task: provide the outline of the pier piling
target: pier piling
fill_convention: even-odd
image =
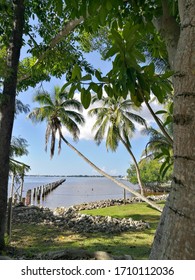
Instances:
[[[44,185],[39,186],[35,188],[28,190],[26,196],[25,204],[28,205],[33,205],[37,203],[40,204],[40,201],[45,199],[46,196],[54,190],[60,185],[66,181],[66,179],[60,179],[62,180],[55,181],[55,182]]]

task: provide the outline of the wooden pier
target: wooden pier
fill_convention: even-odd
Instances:
[[[66,181],[66,179],[62,179],[48,184],[39,186],[34,188],[27,191],[25,201],[25,205],[29,205],[40,204],[40,201],[43,201],[47,195],[57,188],[60,185]]]

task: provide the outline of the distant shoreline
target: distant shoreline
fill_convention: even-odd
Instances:
[[[98,175],[46,175],[42,174],[44,175],[25,175],[25,177],[72,177],[87,178],[104,178],[104,176]],[[118,178],[122,178],[125,176],[119,175],[115,176],[117,175],[111,177]]]

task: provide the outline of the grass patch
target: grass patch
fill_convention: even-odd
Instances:
[[[147,259],[149,255],[155,231],[160,217],[160,213],[149,206],[145,203],[139,203],[135,204],[131,204],[98,209],[80,211],[83,213],[92,215],[111,216],[117,218],[127,218],[131,217],[135,220],[142,220],[148,222],[152,228],[142,231],[126,232],[114,234],[93,233],[85,234],[76,233],[67,230],[62,227],[55,227],[52,225],[47,225],[39,224],[35,225],[29,224],[14,224],[12,230],[12,240],[10,244],[17,252],[23,254],[27,258],[35,258],[36,254],[45,252],[71,248],[76,249],[84,249],[92,252],[97,251],[105,251],[114,255],[122,255],[127,254],[133,256],[134,259]]]

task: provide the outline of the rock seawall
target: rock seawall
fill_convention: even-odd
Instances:
[[[67,208],[58,208],[53,211],[47,208],[40,208],[35,206],[27,207],[15,207],[13,214],[13,223],[19,223],[38,224],[51,225],[71,230],[77,233],[92,233],[96,232],[113,233],[123,232],[124,231],[141,230],[149,227],[149,224],[143,221],[135,221],[131,218],[125,219],[126,218],[120,219],[113,218],[109,216],[104,217],[102,216],[94,216],[82,214],[76,211],[73,207]]]
[[[36,206],[26,206],[14,207],[13,212],[13,223],[22,223],[39,224],[52,225],[66,229],[70,229],[74,232],[81,233],[103,232],[106,233],[116,233],[125,231],[129,231],[142,230],[149,227],[148,223],[144,221],[136,221],[131,218],[125,218],[121,219],[108,216],[93,216],[79,213],[79,211],[89,209],[95,209],[117,205],[121,205],[125,202],[121,199],[113,199],[111,200],[107,200],[90,203],[85,203],[69,207],[70,208],[59,207],[53,210],[46,208],[40,208]],[[151,200],[166,200],[167,195],[162,195],[157,197],[155,196],[150,197]],[[126,204],[139,202],[141,201],[137,198],[126,199]]]

